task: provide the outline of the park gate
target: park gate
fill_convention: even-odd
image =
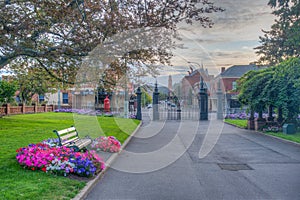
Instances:
[[[156,83],[153,95],[153,120],[208,120],[208,99],[207,90],[204,86],[203,80],[201,79],[199,92],[196,96],[186,97],[178,97],[172,93],[165,99],[159,99],[159,95]]]

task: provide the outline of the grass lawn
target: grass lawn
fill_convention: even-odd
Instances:
[[[16,161],[16,149],[26,146],[31,143],[37,143],[49,138],[56,138],[56,135],[51,131],[55,129],[60,130],[74,125],[78,130],[81,137],[89,134],[93,139],[102,135],[113,135],[117,137],[122,144],[126,139],[136,128],[139,123],[138,120],[125,119],[109,117],[98,117],[74,115],[71,113],[41,113],[37,114],[18,115],[0,118],[0,175],[1,179],[0,184],[0,199],[52,199],[71,199],[84,187],[86,182],[47,174],[41,171],[24,170]]]
[[[278,137],[288,140],[293,141],[299,143],[300,143],[300,132],[299,132],[295,134],[289,135],[291,134],[286,134],[278,132],[279,133],[269,132],[264,133],[267,134]]]
[[[278,133],[272,132],[265,132],[263,133],[267,134],[281,138],[292,141],[299,143],[300,143],[300,132],[299,132],[295,134],[286,134],[279,132]],[[241,128],[247,128],[247,120],[228,119],[225,119],[225,122],[231,124],[235,125]]]
[[[247,120],[235,119],[225,119],[225,122],[236,126],[240,128],[247,128]]]

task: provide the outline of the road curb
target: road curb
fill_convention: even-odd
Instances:
[[[267,134],[257,131],[255,131],[256,133],[270,137],[275,139],[280,140],[286,143],[292,144],[298,146],[300,146],[300,143],[299,143],[292,141],[282,138]]]
[[[247,129],[239,127],[233,124],[231,124],[227,122],[226,123],[225,121],[223,122],[227,124],[243,130],[251,131],[262,135],[276,139],[286,143],[292,144],[298,146],[300,146],[300,143],[299,143],[292,141],[279,137],[278,137],[271,135],[263,133],[263,132],[252,130]]]
[[[75,200],[83,200],[93,188],[101,179],[105,172],[109,169],[111,165],[117,157],[123,150],[127,145],[132,138],[140,128],[142,124],[142,120],[135,130],[124,142],[121,147],[121,149],[119,153],[115,153],[110,156],[105,163],[106,163],[106,165],[105,169],[100,172],[94,179],[88,182],[87,183],[85,187],[81,190],[79,194],[78,194],[72,199]]]

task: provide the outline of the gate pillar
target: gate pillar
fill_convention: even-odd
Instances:
[[[137,110],[136,119],[141,120],[142,120],[141,105],[141,95],[142,93],[140,88],[139,86],[136,93],[137,97]]]
[[[154,90],[153,95],[153,119],[154,121],[159,120],[159,113],[158,104],[159,94],[157,84],[157,83],[156,81]]]
[[[198,102],[199,100],[200,115],[199,120],[208,120],[208,97],[207,90],[208,89],[204,88],[204,85],[203,79],[200,75],[201,78],[200,85],[199,97]]]

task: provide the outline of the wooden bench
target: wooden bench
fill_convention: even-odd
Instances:
[[[86,138],[79,138],[78,133],[75,127],[72,126],[72,127],[66,129],[60,130],[59,131],[55,130],[52,132],[55,132],[59,139],[59,146],[66,146],[73,149],[78,152],[78,151],[82,150],[86,151],[88,149],[86,148],[92,141],[92,139],[87,136]]]

